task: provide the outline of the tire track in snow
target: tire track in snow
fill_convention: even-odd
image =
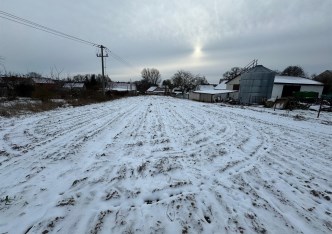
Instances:
[[[161,232],[196,232],[211,233],[258,232],[263,233],[275,230],[285,233],[295,233],[306,232],[305,227],[315,232],[328,232],[330,219],[328,203],[320,193],[317,198],[309,191],[313,189],[319,192],[329,191],[331,187],[326,179],[331,175],[329,155],[323,155],[324,149],[314,149],[325,144],[320,142],[318,131],[306,136],[310,131],[300,123],[292,127],[282,122],[273,123],[273,118],[266,120],[245,109],[223,107],[163,97],[137,97],[86,107],[56,111],[27,120],[9,121],[1,125],[0,136],[10,139],[0,146],[9,150],[11,143],[19,145],[32,144],[28,152],[10,151],[22,155],[16,158],[12,157],[2,165],[0,175],[24,176],[32,172],[34,176],[16,185],[11,178],[0,187],[0,196],[14,194],[11,206],[0,206],[6,216],[0,224],[0,229],[11,230],[16,226],[19,232],[42,232],[46,230],[50,232],[90,233]],[[304,158],[296,159],[298,153],[288,154],[292,150],[300,151]],[[317,151],[318,161],[309,155]],[[58,161],[57,154],[68,156]],[[25,126],[25,134],[21,127],[28,122],[31,126]],[[326,151],[332,147],[325,143]],[[319,167],[323,168],[325,172],[319,173]],[[323,133],[326,138],[332,134]],[[34,220],[27,217],[34,216]]]

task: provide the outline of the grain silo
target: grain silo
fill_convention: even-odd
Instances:
[[[271,98],[272,91],[274,82],[275,72],[261,65],[257,65],[248,71],[242,74],[240,80],[239,101],[243,104],[258,104],[267,99]]]

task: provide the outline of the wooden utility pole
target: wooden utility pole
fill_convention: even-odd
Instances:
[[[319,118],[322,106],[323,102],[323,96],[321,96],[321,100],[318,112],[317,118]]]
[[[104,56],[104,51],[105,47],[102,45],[100,45],[101,53],[96,55],[98,56],[96,57],[101,57],[102,65],[102,91],[104,96],[105,94],[105,84],[104,69],[105,68],[104,65],[104,57],[108,57],[108,54],[105,54]]]

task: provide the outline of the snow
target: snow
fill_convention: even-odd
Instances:
[[[257,107],[243,107],[201,103],[192,101],[158,96],[141,96],[81,107],[61,109],[32,115],[0,119],[0,199],[0,233],[92,233],[276,233],[332,233],[332,208],[331,204],[332,188],[332,117],[331,113],[323,112],[320,119],[315,118],[316,112],[306,111],[289,112]]]
[[[226,90],[227,88],[227,84],[225,83],[229,80],[223,80],[222,82],[218,84],[215,88],[217,90]]]
[[[151,86],[147,91],[148,92],[152,92],[159,87],[154,86]]]
[[[231,93],[236,92],[238,91],[230,90],[204,90],[200,91],[194,91],[194,93],[198,93],[209,94],[216,94]]]
[[[275,76],[274,83],[291,84],[295,84],[312,85],[318,85],[323,86],[324,84],[320,82],[313,80],[305,78],[298,77],[286,76]]]
[[[196,91],[203,91],[214,90],[214,85],[199,85],[196,87]]]
[[[109,87],[108,89],[115,91],[121,92],[136,91],[136,85],[134,84],[122,82],[111,82]]]
[[[122,88],[113,88],[110,90],[122,92],[126,92],[130,91],[130,89]]]
[[[49,78],[32,78],[33,82],[37,84],[55,84],[55,81]]]

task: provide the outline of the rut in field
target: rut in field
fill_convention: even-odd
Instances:
[[[0,136],[2,140],[0,151],[0,174],[2,183],[0,187],[0,198],[10,197],[10,205],[0,202],[0,232],[53,233],[210,233],[274,233],[327,233],[332,231],[331,184],[329,180],[332,176],[332,146],[322,139],[332,139],[331,126],[303,121],[299,122],[290,117],[238,108],[193,102],[171,98],[150,96],[123,99],[107,103],[53,111],[25,117],[1,120]]]

